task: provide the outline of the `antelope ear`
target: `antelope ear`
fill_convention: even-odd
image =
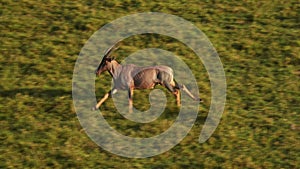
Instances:
[[[106,61],[111,62],[113,59],[114,58],[106,58]]]

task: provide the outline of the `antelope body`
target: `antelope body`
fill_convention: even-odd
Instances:
[[[112,50],[112,46],[105,54],[103,59],[99,65],[95,73],[98,75],[105,71],[108,71],[112,77],[114,82],[114,85],[112,89],[104,95],[104,97],[93,107],[93,111],[99,108],[104,102],[107,98],[114,94],[119,90],[128,90],[129,108],[129,112],[132,112],[133,103],[132,99],[133,97],[133,93],[134,89],[153,89],[157,84],[161,85],[165,87],[175,96],[176,100],[178,106],[180,106],[180,89],[186,92],[193,100],[197,101],[201,101],[201,99],[194,96],[184,85],[180,85],[174,80],[174,76],[173,71],[170,67],[162,65],[158,66],[154,66],[140,67],[132,64],[124,65],[119,64],[115,59],[108,57]]]

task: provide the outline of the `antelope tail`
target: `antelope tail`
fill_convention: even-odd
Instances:
[[[188,89],[184,84],[178,84],[174,79],[175,84],[175,88],[180,89],[182,89],[187,95],[188,93],[188,96],[192,98],[192,99],[196,101],[200,101],[201,103],[202,99],[194,96]]]

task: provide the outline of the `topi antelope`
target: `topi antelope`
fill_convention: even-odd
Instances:
[[[95,72],[97,76],[98,75],[105,71],[108,71],[112,77],[114,82],[114,85],[112,89],[104,95],[104,97],[91,109],[95,110],[99,108],[104,102],[107,98],[114,94],[119,90],[128,90],[129,106],[129,112],[132,112],[133,102],[132,100],[133,96],[133,89],[153,89],[157,84],[161,85],[165,87],[175,96],[176,100],[178,106],[180,106],[180,89],[186,92],[193,100],[197,101],[201,101],[201,99],[196,97],[187,89],[185,85],[179,85],[174,79],[173,75],[173,71],[170,67],[162,65],[158,66],[154,66],[140,67],[133,64],[123,65],[119,64],[116,60],[111,57],[110,58],[110,54],[117,48],[115,44],[107,50],[104,55],[103,59],[99,65]]]

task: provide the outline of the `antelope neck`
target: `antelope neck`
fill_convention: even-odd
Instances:
[[[123,66],[117,63],[113,64],[112,65],[112,66],[110,70],[108,70],[110,74],[113,78],[113,79],[117,79],[121,71],[122,67]]]

